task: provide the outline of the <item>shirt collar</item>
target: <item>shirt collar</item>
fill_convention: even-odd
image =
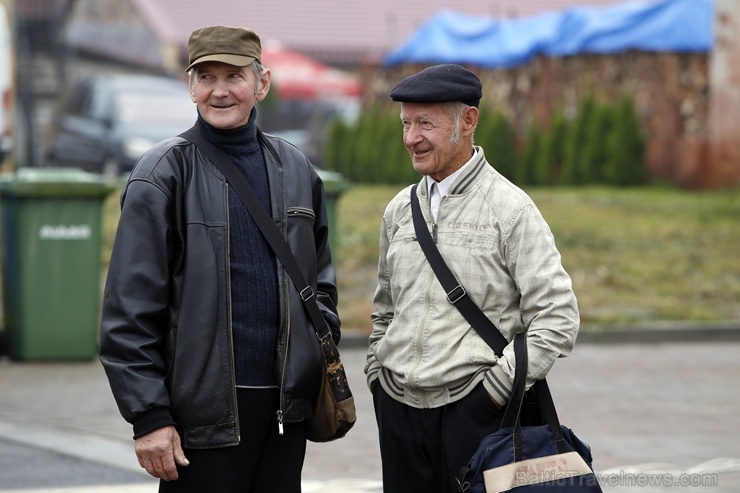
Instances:
[[[449,192],[450,189],[457,178],[461,175],[465,173],[473,161],[477,160],[480,152],[480,147],[474,146],[474,152],[471,158],[460,168],[440,182],[435,182],[430,176],[426,176],[426,182],[428,194],[431,197],[431,187],[433,183],[437,183],[437,190],[441,197],[445,197]]]

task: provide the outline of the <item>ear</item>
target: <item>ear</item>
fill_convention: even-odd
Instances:
[[[479,109],[474,106],[468,106],[465,110],[462,116],[461,122],[462,126],[461,130],[463,134],[467,135],[472,133],[477,125],[479,117]]]
[[[258,90],[256,96],[257,101],[262,101],[266,98],[270,88],[271,84],[271,72],[269,68],[264,68],[261,78],[259,82]]]

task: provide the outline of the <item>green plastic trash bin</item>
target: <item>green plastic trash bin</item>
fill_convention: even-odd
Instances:
[[[19,360],[77,360],[93,358],[97,352],[101,267],[101,210],[103,201],[116,187],[101,176],[72,168],[23,168],[0,177],[0,207],[2,211],[3,259],[3,303],[7,350],[10,357]]]
[[[336,258],[337,245],[336,232],[337,202],[341,194],[345,192],[350,186],[340,173],[320,169],[316,170],[323,182],[326,200],[326,206],[328,219],[330,247],[334,258]]]

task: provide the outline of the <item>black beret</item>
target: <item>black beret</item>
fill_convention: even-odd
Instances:
[[[390,97],[397,102],[432,103],[439,103],[459,101],[471,106],[477,107],[482,96],[482,85],[480,79],[472,72],[457,64],[443,64],[430,67],[404,79],[396,85],[390,93]]]

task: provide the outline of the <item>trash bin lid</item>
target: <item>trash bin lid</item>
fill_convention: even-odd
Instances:
[[[336,172],[318,168],[316,168],[317,173],[321,179],[324,185],[325,194],[332,196],[338,196],[350,187],[350,183],[345,180],[342,174]]]
[[[19,168],[12,172],[0,175],[0,195],[32,197],[104,197],[113,191],[116,187],[115,183],[101,175],[89,172],[76,168],[27,168]]]

